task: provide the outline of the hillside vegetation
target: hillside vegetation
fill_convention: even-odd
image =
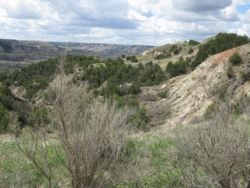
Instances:
[[[249,42],[249,40],[247,36],[239,36],[235,34],[228,34],[220,33],[213,38],[209,40],[205,43],[200,46],[199,49],[199,50],[191,64],[191,68],[193,69],[195,68],[204,61],[211,55],[233,48],[247,43]]]

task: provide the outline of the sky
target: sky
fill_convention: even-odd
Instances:
[[[127,44],[158,45],[193,39],[201,41],[220,32],[233,32],[238,34],[250,36],[250,0],[0,0],[0,38],[24,40],[54,41],[71,42],[104,43]]]

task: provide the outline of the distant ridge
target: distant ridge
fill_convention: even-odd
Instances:
[[[52,42],[30,41],[25,41],[6,39],[0,39],[0,61],[15,62],[23,62],[27,63],[31,62],[44,60],[58,56],[62,52],[66,49],[68,54],[77,55],[81,55],[98,56],[104,58],[112,58],[119,57],[124,54],[127,55],[133,55],[141,53],[153,46],[133,45],[107,44],[89,43],[62,42]]]

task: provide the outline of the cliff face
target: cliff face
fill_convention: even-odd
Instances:
[[[146,109],[154,113],[154,119],[158,119],[163,129],[175,126],[179,124],[186,124],[201,119],[209,107],[214,101],[216,97],[224,97],[229,103],[233,103],[240,99],[245,94],[250,95],[250,81],[244,79],[244,75],[250,75],[250,44],[248,44],[243,46],[220,53],[210,57],[193,71],[191,73],[173,78],[165,82],[158,86],[143,88],[140,98],[142,104],[145,105]],[[240,53],[244,63],[237,65],[232,65],[228,59],[236,52]],[[167,97],[162,99],[156,96],[163,91],[167,92]],[[229,67],[231,70],[231,74],[234,76],[229,76]],[[171,113],[167,115],[167,111],[171,111]],[[165,115],[161,116],[163,112]]]

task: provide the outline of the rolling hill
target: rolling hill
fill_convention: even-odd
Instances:
[[[128,55],[133,55],[141,53],[147,49],[152,48],[152,46],[129,45],[109,44],[82,43],[76,43],[68,42],[70,43],[58,42],[50,42],[30,41],[26,41],[10,40],[0,39],[0,66],[2,71],[8,68],[14,68],[19,67],[26,64],[37,62],[57,57],[62,53],[65,53],[65,51],[70,55],[79,55],[94,56],[98,56],[102,58],[116,58],[122,56],[123,54]]]

